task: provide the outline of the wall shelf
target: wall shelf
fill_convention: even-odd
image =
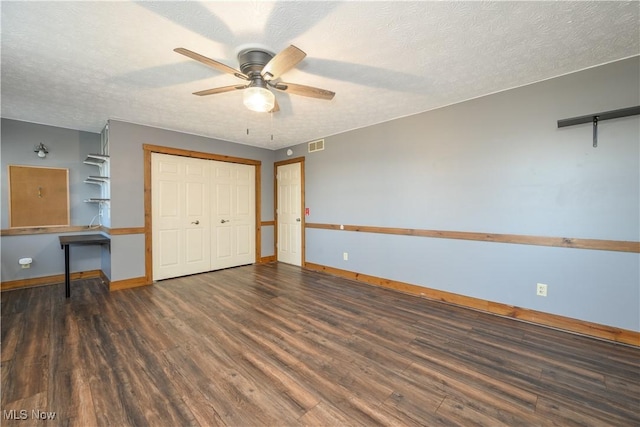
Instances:
[[[106,154],[88,154],[83,163],[90,165],[97,166],[99,170],[99,175],[92,175],[87,177],[84,181],[84,183],[97,185],[101,185],[101,198],[93,198],[85,199],[84,202],[89,203],[95,203],[102,204],[110,201],[110,188],[109,165],[110,157]]]
[[[109,177],[103,176],[90,176],[85,179],[84,183],[101,185],[108,184],[110,179]]]
[[[108,155],[98,154],[88,154],[86,159],[84,161],[85,164],[100,166],[104,165],[105,163],[109,161],[109,157]]]

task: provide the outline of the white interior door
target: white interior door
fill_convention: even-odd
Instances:
[[[212,215],[211,242],[213,242],[211,263],[213,270],[255,263],[255,166],[215,161],[211,161],[211,177],[212,189],[211,209]]]
[[[152,153],[152,208],[153,228],[152,232],[153,248],[153,280],[157,280],[209,271],[211,264],[210,222],[209,199],[210,185],[209,166],[206,160]]]
[[[277,228],[278,232],[277,249],[277,257],[278,261],[300,266],[302,262],[302,245],[301,240],[302,226],[301,203],[301,162],[294,163],[278,166],[276,175],[277,179]]]

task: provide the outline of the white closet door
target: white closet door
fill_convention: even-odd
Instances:
[[[301,240],[302,226],[301,203],[301,163],[300,162],[278,166],[277,171],[277,230],[278,234],[277,247],[277,257],[278,261],[295,265],[300,266],[302,261],[302,245]]]
[[[152,199],[153,279],[157,280],[208,271],[211,269],[210,210],[209,196],[210,192],[210,171],[209,162],[205,160],[152,153]]]
[[[212,245],[211,266],[213,270],[254,263],[255,255],[255,167],[251,165],[212,161],[211,180],[212,189],[211,208],[212,233],[211,238]]]

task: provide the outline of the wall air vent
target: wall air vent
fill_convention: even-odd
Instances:
[[[311,142],[308,143],[308,152],[310,153],[312,152],[324,150],[324,139],[323,139]]]

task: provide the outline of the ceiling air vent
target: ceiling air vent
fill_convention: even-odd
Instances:
[[[323,139],[311,142],[308,143],[308,152],[310,153],[312,152],[324,150],[324,139]]]

